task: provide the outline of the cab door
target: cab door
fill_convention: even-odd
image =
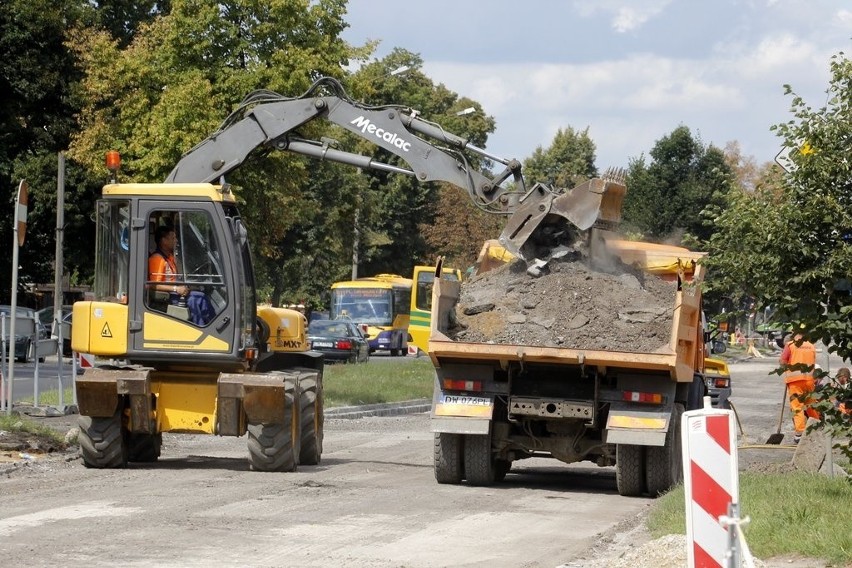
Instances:
[[[175,360],[175,353],[185,353],[188,360],[204,353],[206,362],[234,360],[237,356],[236,341],[237,301],[235,284],[233,242],[221,206],[213,202],[190,202],[160,198],[156,200],[138,199],[133,224],[131,283],[132,306],[130,356],[138,360]],[[154,234],[158,226],[169,226],[175,229],[177,243],[174,253],[176,274],[167,278],[178,286],[187,286],[192,291],[185,297],[154,290],[151,284],[152,276],[148,274],[148,259],[157,249]]]

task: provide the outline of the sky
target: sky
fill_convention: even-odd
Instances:
[[[852,0],[349,0],[344,37],[351,45],[363,45],[368,39],[381,41],[374,57],[380,59],[399,46],[423,58],[423,72],[435,82],[482,104],[484,112],[496,120],[496,128],[485,148],[496,156],[524,160],[538,147],[548,148],[559,128],[587,129],[595,144],[597,168],[626,167],[630,159],[649,155],[656,142],[683,124],[706,146],[724,147],[730,140],[739,142],[743,156],[751,156],[760,164],[773,160],[782,148],[782,141],[769,127],[790,120],[792,96],[783,94],[785,83],[815,109],[826,105],[831,57],[841,51],[852,57]]]

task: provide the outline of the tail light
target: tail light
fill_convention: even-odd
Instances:
[[[444,390],[450,390],[474,392],[478,392],[483,390],[482,381],[457,380],[451,379],[443,379],[442,383]]]
[[[633,391],[624,391],[622,394],[622,400],[629,402],[635,402],[657,404],[662,404],[664,400],[664,396],[659,393],[653,393]]]
[[[338,340],[336,343],[336,347],[339,349],[351,349],[352,347],[352,342],[349,340]]]

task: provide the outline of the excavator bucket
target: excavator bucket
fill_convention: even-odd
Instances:
[[[520,200],[516,210],[509,219],[499,239],[501,244],[508,250],[526,260],[541,256],[541,247],[551,247],[559,243],[558,235],[566,233],[566,219],[578,230],[585,231],[592,228],[613,229],[620,224],[623,199],[626,192],[623,170],[609,169],[600,177],[593,178],[566,192],[555,192],[538,183]]]

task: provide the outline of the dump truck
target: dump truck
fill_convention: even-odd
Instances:
[[[460,316],[457,312],[464,288],[489,272],[462,283],[435,278],[434,311],[428,352],[436,371],[430,426],[434,434],[434,473],[438,483],[488,485],[503,480],[515,461],[535,457],[549,457],[568,463],[588,460],[600,466],[614,466],[618,492],[624,496],[658,495],[682,480],[680,424],[683,411],[699,407],[708,387],[704,376],[705,342],[701,304],[701,284],[704,274],[699,254],[680,247],[603,238],[607,251],[625,265],[640,268],[648,278],[663,278],[671,282],[671,296],[664,320],[670,322],[666,344],[647,352],[572,347],[568,338],[562,344],[527,344],[481,340],[467,341],[457,332]],[[527,285],[517,274],[515,288]]]
[[[248,229],[238,210],[235,189],[224,179],[255,152],[286,152],[370,170],[413,176],[420,182],[443,182],[456,186],[483,211],[518,218],[504,238],[508,246],[520,249],[540,225],[566,219],[582,230],[594,225],[598,206],[619,200],[620,183],[598,179],[566,192],[537,184],[527,189],[518,160],[497,157],[421,117],[419,111],[399,105],[367,105],[351,99],[337,79],[322,76],[303,95],[288,97],[266,90],[250,93],[214,133],[183,155],[163,183],[117,183],[120,156],[108,152],[107,166],[113,177],[97,203],[94,298],[73,305],[72,350],[98,357],[101,362],[76,380],[82,459],[87,468],[119,468],[131,461],[152,462],[160,457],[163,432],[248,436],[249,467],[263,471],[294,471],[299,464],[317,464],[321,458],[323,433],[322,358],[307,347],[304,315],[295,310],[258,306]],[[318,119],[365,139],[400,160],[392,164],[345,150],[334,141],[302,138],[301,126]],[[172,262],[159,247],[166,228],[174,232],[178,245]],[[495,175],[470,165],[484,159],[506,167]],[[153,279],[151,256],[160,255],[169,269]],[[581,218],[571,219],[573,208],[583,211]]]

